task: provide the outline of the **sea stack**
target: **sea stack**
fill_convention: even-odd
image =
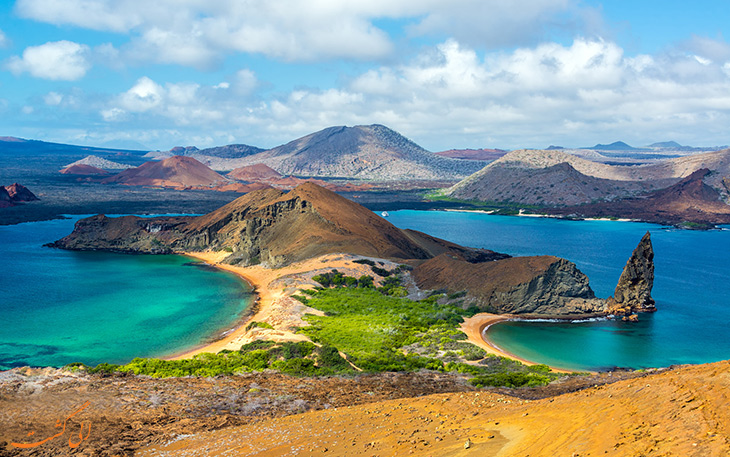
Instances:
[[[654,277],[654,253],[649,232],[647,231],[629,259],[620,277],[613,296],[608,298],[607,309],[608,314],[623,315],[628,315],[640,312],[656,312],[655,302],[651,296]]]

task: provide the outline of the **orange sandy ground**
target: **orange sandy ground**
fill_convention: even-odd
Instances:
[[[185,436],[165,445],[141,449],[138,456],[238,455],[245,456],[318,455],[351,456],[355,455],[400,456],[404,455],[449,456],[694,456],[730,456],[730,407],[730,361],[707,365],[691,366],[556,397],[529,402],[484,391],[459,394],[440,394],[406,400],[394,400],[358,406],[313,412],[276,419],[262,423]]]

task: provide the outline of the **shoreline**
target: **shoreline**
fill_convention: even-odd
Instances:
[[[277,313],[285,312],[295,319],[306,313],[320,313],[319,311],[301,304],[290,297],[285,284],[271,285],[292,276],[300,276],[327,265],[326,270],[334,267],[347,269],[351,263],[345,256],[326,256],[309,260],[278,269],[270,269],[259,266],[241,267],[221,263],[230,253],[222,252],[180,252],[176,255],[182,255],[203,262],[212,267],[235,274],[251,288],[251,293],[255,296],[254,301],[232,328],[213,336],[213,340],[162,357],[163,360],[178,360],[190,358],[202,353],[216,353],[222,350],[237,350],[243,345],[258,339],[265,339],[275,341],[304,341],[309,340],[303,335],[294,333],[286,329],[287,323]],[[528,366],[536,365],[540,363],[525,359],[502,349],[487,338],[488,328],[495,324],[511,320],[558,319],[592,318],[598,316],[593,315],[569,317],[565,316],[521,316],[509,314],[502,315],[481,313],[464,320],[460,327],[467,336],[468,341],[485,350],[487,353],[518,361]],[[250,322],[266,322],[274,325],[274,329],[263,329],[249,330],[247,327]],[[549,366],[553,372],[569,374],[577,371],[553,366]]]
[[[462,331],[466,334],[470,342],[485,350],[489,354],[507,358],[518,361],[528,366],[533,366],[541,363],[523,358],[504,350],[492,342],[488,337],[488,332],[489,328],[496,324],[504,322],[517,320],[524,321],[529,321],[533,319],[511,314],[502,315],[486,313],[479,313],[469,318],[465,319],[461,326]],[[548,365],[553,372],[566,374],[580,372],[586,372],[592,374],[597,374],[593,371],[583,370],[579,371],[562,368],[556,366]],[[572,318],[564,317],[546,316],[542,316],[538,319],[561,319],[572,320]],[[585,316],[585,318],[591,318],[596,316]]]
[[[216,353],[222,350],[239,350],[242,345],[261,339],[279,342],[288,341],[310,341],[306,336],[295,332],[296,328],[306,324],[301,318],[306,314],[325,315],[322,311],[309,307],[290,296],[303,287],[313,286],[306,277],[335,268],[346,273],[362,275],[367,273],[367,265],[355,264],[351,261],[358,257],[345,254],[331,254],[309,259],[276,269],[265,268],[259,265],[246,267],[234,266],[222,262],[231,253],[221,251],[217,252],[177,252],[176,255],[181,255],[203,262],[212,267],[235,274],[249,285],[255,297],[251,309],[246,311],[233,327],[213,336],[213,340],[161,357],[165,360],[177,360],[189,358],[201,353]],[[247,328],[251,322],[260,322],[270,324],[272,328]]]

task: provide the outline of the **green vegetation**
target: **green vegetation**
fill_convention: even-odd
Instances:
[[[274,328],[271,324],[264,322],[251,321],[246,327],[247,332],[248,331],[254,328],[274,329],[272,328]]]
[[[125,365],[101,364],[93,368],[73,363],[66,368],[94,373],[125,372],[155,377],[232,375],[236,373],[269,370],[300,376],[319,376],[355,373],[349,362],[366,372],[411,371],[424,369],[465,374],[471,377],[470,383],[476,387],[497,386],[519,387],[544,385],[557,377],[545,364],[528,367],[516,361],[487,354],[484,350],[466,341],[467,336],[458,328],[464,317],[473,315],[477,309],[463,309],[459,300],[465,294],[457,293],[447,296],[439,290],[422,300],[415,301],[405,298],[407,292],[401,283],[400,272],[404,270],[398,267],[375,288],[372,276],[356,278],[344,275],[336,270],[312,277],[322,285],[314,290],[302,290],[302,295],[293,296],[307,305],[324,312],[325,316],[307,315],[304,319],[311,325],[298,330],[315,342],[290,342],[256,341],[243,346],[239,351],[222,351],[217,354],[199,354],[191,359],[170,361],[137,358]],[[270,324],[253,321],[246,328],[272,328]]]
[[[445,295],[436,294],[418,302],[400,297],[398,291],[402,289],[398,276],[384,279],[384,286],[377,289],[356,289],[341,287],[309,291],[308,305],[325,312],[325,316],[305,316],[310,326],[299,329],[313,341],[339,348],[358,367],[370,372],[415,370],[424,368],[441,371],[452,371],[476,376],[472,382],[477,387],[500,385],[516,387],[546,384],[558,376],[543,365],[528,367],[516,361],[486,354],[483,350],[466,341],[466,335],[458,328],[464,317],[472,315],[474,310],[465,310],[452,304],[437,304]],[[464,361],[478,361],[476,365]]]
[[[270,369],[297,376],[321,376],[352,373],[353,369],[346,360],[341,357],[337,349],[327,345],[317,346],[308,342],[289,342],[277,343],[270,341],[255,341],[244,346],[238,351],[222,351],[217,354],[205,353],[197,355],[190,359],[169,361],[165,360],[136,358],[126,365],[100,364],[93,368],[77,363],[67,366],[76,370],[81,368],[90,373],[99,373],[128,372],[160,378],[168,377],[195,376],[209,377]]]

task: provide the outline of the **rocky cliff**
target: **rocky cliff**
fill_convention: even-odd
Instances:
[[[558,316],[596,314],[630,315],[637,312],[655,311],[654,301],[651,297],[654,276],[653,251],[648,231],[628,261],[619,281],[613,297],[606,299],[596,298],[586,276],[571,261],[551,256],[517,257],[491,262],[470,262],[451,254],[445,254],[421,263],[413,271],[413,276],[418,286],[425,289],[442,289],[450,293],[465,291],[468,298],[481,310],[499,314],[543,315]]]
[[[419,287],[429,289],[446,289],[451,293],[461,291],[468,291],[468,296],[476,300],[476,305],[484,311],[500,314],[508,314],[574,315],[603,313],[606,301],[596,298],[587,278],[573,263],[563,259],[551,256],[516,257],[497,261],[474,264],[445,254],[420,264],[413,271],[413,275]]]
[[[651,312],[656,311],[655,302],[651,296],[654,277],[654,253],[649,232],[647,232],[633,252],[620,277],[613,297],[608,298],[608,307],[607,311],[611,314],[626,315],[638,312]]]

